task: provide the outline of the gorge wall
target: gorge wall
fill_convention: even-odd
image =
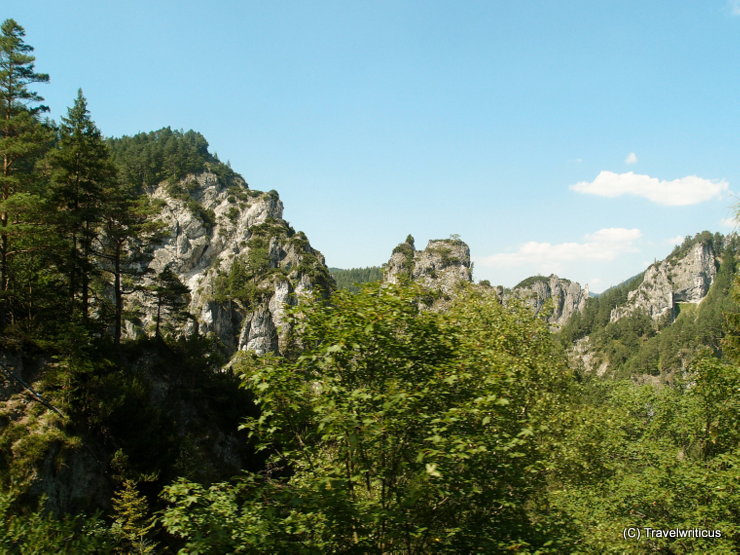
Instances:
[[[716,276],[719,265],[719,257],[712,242],[697,242],[684,253],[678,256],[672,256],[648,266],[642,282],[635,290],[629,292],[626,303],[613,309],[610,316],[610,321],[615,322],[624,317],[642,310],[655,320],[666,316],[672,320],[677,303],[688,303],[697,304],[705,297]]]
[[[162,209],[158,217],[164,229],[164,236],[147,250],[149,282],[168,267],[190,291],[188,311],[192,318],[176,333],[198,333],[215,336],[230,352],[247,349],[260,353],[281,350],[285,334],[281,329],[286,306],[294,305],[299,296],[318,290],[326,294],[334,287],[321,253],[312,248],[304,233],[294,231],[282,217],[283,206],[276,192],[252,191],[241,177],[221,178],[214,173],[207,171],[196,175],[189,175],[176,183],[162,182],[151,193],[151,197],[160,202]],[[143,291],[130,296],[129,306],[141,315],[127,324],[127,335],[134,336],[151,332],[156,314],[152,296]]]
[[[522,299],[533,308],[535,314],[539,314],[550,300],[552,310],[547,319],[554,329],[559,329],[577,312],[582,312],[589,297],[588,285],[584,289],[580,284],[559,277],[553,274],[548,277],[540,276],[534,276],[526,279],[509,291],[502,292],[504,303],[508,299],[515,298]]]

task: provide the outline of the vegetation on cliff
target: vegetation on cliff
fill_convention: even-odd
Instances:
[[[643,311],[636,311],[615,321],[609,320],[614,308],[625,303],[628,294],[639,286],[643,279],[642,273],[594,298],[589,299],[583,312],[574,314],[560,332],[561,341],[565,347],[588,335],[590,351],[607,363],[612,376],[626,378],[638,375],[651,375],[671,379],[682,372],[696,358],[702,356],[705,350],[720,358],[723,358],[723,339],[726,332],[725,319],[727,314],[737,312],[739,307],[731,292],[737,271],[737,239],[703,232],[684,241],[666,260],[671,263],[686,255],[691,248],[697,245],[711,244],[719,259],[719,267],[711,287],[700,303],[676,303],[674,310],[656,321]]]
[[[113,160],[120,170],[123,180],[137,186],[141,191],[167,180],[173,183],[190,174],[199,174],[208,169],[222,177],[230,177],[236,174],[208,150],[208,142],[201,134],[191,130],[185,132],[171,129],[167,127],[156,131],[117,138],[107,140]]]
[[[60,124],[42,120],[42,98],[31,88],[49,79],[37,71],[21,26],[7,19],[0,34],[0,157],[0,430],[0,549],[8,553],[193,552],[354,553],[569,552],[732,552],[740,538],[738,513],[740,289],[733,246],[723,244],[722,262],[708,296],[697,306],[683,307],[670,328],[639,313],[610,323],[610,314],[642,280],[641,275],[593,300],[555,338],[544,320],[514,301],[504,307],[490,289],[464,285],[438,310],[428,310],[429,291],[404,279],[304,300],[289,311],[283,354],[241,352],[231,361],[215,339],[201,336],[196,325],[184,338],[188,290],[167,265],[144,290],[141,250],[157,238],[156,207],[141,194],[156,183],[205,170],[231,176],[198,133],[163,130],[105,142],[93,121],[81,92]],[[262,280],[297,269],[273,263],[270,237],[276,222],[253,227],[245,256],[217,277],[221,301],[249,303],[260,297]],[[672,373],[660,387],[594,377],[568,365],[563,345],[588,336],[600,346],[617,374]],[[156,306],[156,324],[149,337],[128,339],[121,330],[134,311],[126,312],[122,299],[137,289]],[[627,527],[704,530],[716,537],[623,539]],[[281,239],[306,252],[314,271],[326,273],[302,234],[280,225]],[[416,252],[411,236],[394,251],[401,272]],[[234,204],[250,194],[244,186],[228,190]],[[455,259],[446,248],[436,253],[445,264]],[[172,198],[195,202],[184,188]]]

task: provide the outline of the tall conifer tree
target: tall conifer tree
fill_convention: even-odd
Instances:
[[[149,242],[159,237],[163,224],[155,219],[159,207],[145,196],[136,194],[135,186],[125,182],[111,184],[104,192],[106,202],[103,208],[103,232],[99,239],[99,248],[95,251],[101,262],[101,270],[109,274],[113,280],[113,340],[117,346],[121,341],[124,312],[124,296],[142,288],[135,283],[145,274],[144,248]]]
[[[182,283],[168,264],[157,276],[156,283],[152,288],[152,292],[155,300],[156,311],[155,324],[155,338],[161,338],[162,318],[165,314],[169,316],[169,321],[180,322],[186,322],[190,317],[187,308],[190,301],[190,291],[188,287]]]
[[[0,175],[0,328],[11,320],[12,258],[19,252],[13,243],[17,236],[23,233],[24,213],[33,212],[38,200],[37,196],[33,195],[38,184],[33,175],[33,168],[36,160],[48,146],[49,131],[39,122],[39,114],[49,109],[40,104],[43,99],[39,94],[29,88],[33,83],[45,83],[50,79],[47,74],[37,73],[34,68],[35,57],[31,53],[34,48],[24,43],[25,31],[14,19],[6,19],[0,27],[0,158],[2,165]]]
[[[52,182],[51,201],[57,209],[56,223],[61,234],[67,242],[68,257],[64,263],[69,287],[69,298],[72,305],[78,308],[83,319],[88,319],[91,293],[90,286],[93,270],[93,242],[100,231],[99,227],[103,218],[105,199],[104,191],[115,181],[116,171],[108,148],[90,116],[85,97],[80,89],[74,104],[62,120],[58,148],[53,151],[50,158],[52,169]]]

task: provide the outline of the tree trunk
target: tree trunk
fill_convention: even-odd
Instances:
[[[155,328],[155,338],[159,339],[160,337],[160,321],[162,302],[162,298],[160,297],[157,302],[157,310]]]
[[[7,212],[3,212],[0,216],[0,292],[2,295],[0,299],[0,330],[2,330],[8,322],[9,310],[9,300],[8,295],[10,279],[9,276],[9,263],[8,259],[9,245],[9,239],[6,231],[9,221],[9,217]],[[10,161],[6,153],[3,157],[3,178],[8,178],[10,175]],[[11,192],[9,183],[4,179],[2,190],[2,200],[7,200]],[[9,120],[9,111],[6,112],[6,120]]]
[[[75,313],[75,298],[77,290],[77,278],[76,278],[78,270],[77,253],[77,238],[76,233],[72,232],[71,241],[69,275],[69,304],[72,315]]]
[[[117,347],[120,343],[122,332],[123,295],[122,293],[121,278],[121,246],[120,242],[116,242],[114,253],[114,288],[115,302],[114,343]]]
[[[81,281],[81,305],[83,322],[87,322],[89,313],[90,266],[90,253],[91,247],[90,222],[86,221],[84,225],[81,240],[81,254],[79,262]]]

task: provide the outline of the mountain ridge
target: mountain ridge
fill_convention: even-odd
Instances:
[[[386,282],[395,283],[406,278],[448,297],[453,296],[461,284],[481,289],[506,304],[518,299],[530,306],[535,315],[543,314],[568,351],[572,363],[589,373],[628,376],[662,376],[667,379],[701,351],[698,341],[688,341],[692,348],[680,350],[680,355],[671,354],[660,343],[672,342],[677,329],[691,328],[703,342],[718,351],[722,332],[717,305],[732,306],[729,296],[730,276],[734,274],[738,234],[721,235],[704,231],[688,237],[665,258],[652,264],[644,271],[594,297],[589,294],[588,287],[558,276],[529,276],[511,289],[484,283],[473,285],[469,249],[459,238],[430,241],[425,250],[415,250],[412,235],[396,247],[384,269]],[[697,307],[692,321],[688,315],[672,326],[681,311],[688,312],[690,307]],[[661,361],[656,358],[656,352],[663,352]],[[443,257],[440,247],[450,251]]]

